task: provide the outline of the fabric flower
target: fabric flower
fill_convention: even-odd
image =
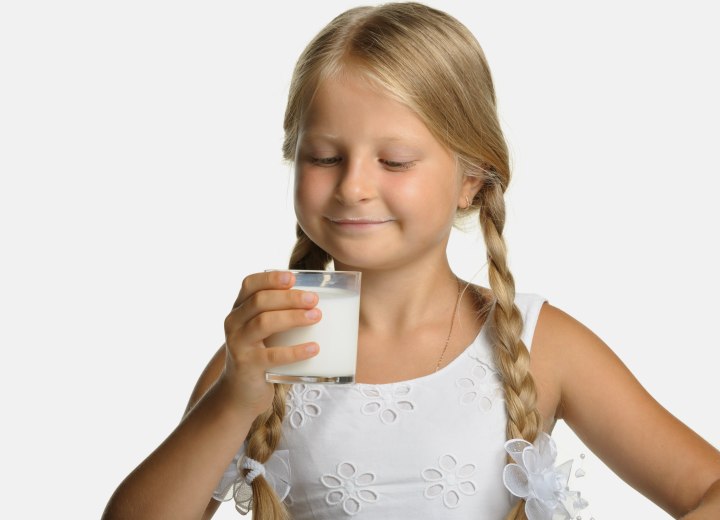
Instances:
[[[250,484],[243,475],[245,466],[244,461],[244,445],[242,450],[236,455],[226,470],[219,485],[213,495],[216,500],[225,501],[234,500],[236,510],[243,515],[247,514],[252,508],[252,489]],[[288,496],[290,489],[290,477],[289,450],[276,450],[262,467],[261,473],[276,493],[281,501]]]
[[[556,518],[571,520],[577,511],[588,506],[587,501],[581,497],[580,492],[569,490],[568,483],[573,461],[569,460],[558,466],[554,466],[557,453],[555,444],[551,437],[543,432],[537,438],[533,445],[522,439],[511,439],[505,443],[505,449],[515,462],[506,465],[503,472],[503,481],[505,486],[513,495],[526,500],[525,511],[528,520],[552,520]]]

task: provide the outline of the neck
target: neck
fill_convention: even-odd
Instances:
[[[445,320],[455,305],[458,291],[457,278],[450,268],[447,257],[443,257],[441,261],[428,264],[406,265],[399,269],[362,269],[360,320],[360,327],[380,332],[392,330],[396,331],[413,328],[422,323],[437,319],[441,315]],[[357,270],[350,266],[335,262],[336,270]]]

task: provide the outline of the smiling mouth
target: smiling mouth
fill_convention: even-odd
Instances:
[[[342,218],[326,217],[328,221],[339,226],[350,228],[357,227],[370,227],[379,225],[394,221],[395,219],[391,217],[346,217]]]

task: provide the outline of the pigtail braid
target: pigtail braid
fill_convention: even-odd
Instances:
[[[296,234],[297,240],[291,254],[289,265],[289,269],[322,270],[326,268],[331,259],[330,255],[310,240],[298,224],[296,227]]]
[[[530,358],[528,349],[520,338],[523,325],[521,313],[514,303],[515,295],[515,286],[514,279],[508,268],[506,246],[502,233],[505,222],[505,205],[503,195],[503,186],[491,170],[487,175],[487,180],[476,198],[480,209],[479,218],[487,249],[489,283],[496,299],[496,305],[491,326],[494,331],[494,356],[503,381],[504,394],[508,417],[506,434],[508,439],[522,438],[530,442],[534,441],[541,428],[541,417],[536,406],[536,388],[529,370]],[[520,501],[508,514],[507,520],[516,520],[525,519],[524,502]]]
[[[280,441],[282,424],[285,413],[285,402],[288,389],[288,385],[275,384],[273,402],[271,407],[256,418],[252,425],[248,434],[246,455],[264,464],[272,455]],[[260,520],[289,520],[289,514],[277,495],[264,477],[260,475],[252,481],[253,504],[253,518]],[[245,470],[246,475],[250,470]]]
[[[275,392],[272,405],[269,409],[255,419],[248,434],[246,455],[264,464],[276,449],[280,441],[282,430],[282,424],[286,409],[286,398],[290,385],[274,384]],[[252,481],[253,503],[253,518],[257,520],[289,520],[289,515],[285,507],[280,501],[277,495],[263,476],[258,476]],[[299,226],[296,227],[297,241],[293,249],[289,264],[289,269],[325,269],[331,258],[327,253],[309,239]]]

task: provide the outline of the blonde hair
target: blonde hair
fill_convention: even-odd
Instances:
[[[506,437],[533,441],[541,429],[541,418],[536,406],[536,389],[529,370],[529,352],[520,337],[523,324],[521,313],[514,304],[515,284],[507,264],[506,245],[502,234],[505,222],[504,193],[511,177],[508,152],[498,119],[492,78],[482,49],[468,29],[448,14],[421,4],[409,2],[350,9],[333,19],[308,45],[298,60],[290,88],[284,123],[283,155],[286,160],[293,161],[304,114],[321,81],[349,69],[376,83],[415,112],[439,141],[455,153],[462,171],[466,175],[482,177],[483,184],[468,208],[460,212],[477,211],[487,251],[489,284],[495,299],[495,307],[489,327],[493,333],[496,363],[502,378],[508,418]],[[276,388],[275,401],[271,410],[257,419],[251,430],[248,446],[248,455],[264,462],[277,446],[284,410],[285,388]],[[325,269],[332,257],[310,240],[298,225],[297,240],[290,261],[290,268]],[[261,520],[285,518],[284,509],[262,478],[253,483],[255,519]],[[522,500],[508,513],[507,519],[525,519]]]

